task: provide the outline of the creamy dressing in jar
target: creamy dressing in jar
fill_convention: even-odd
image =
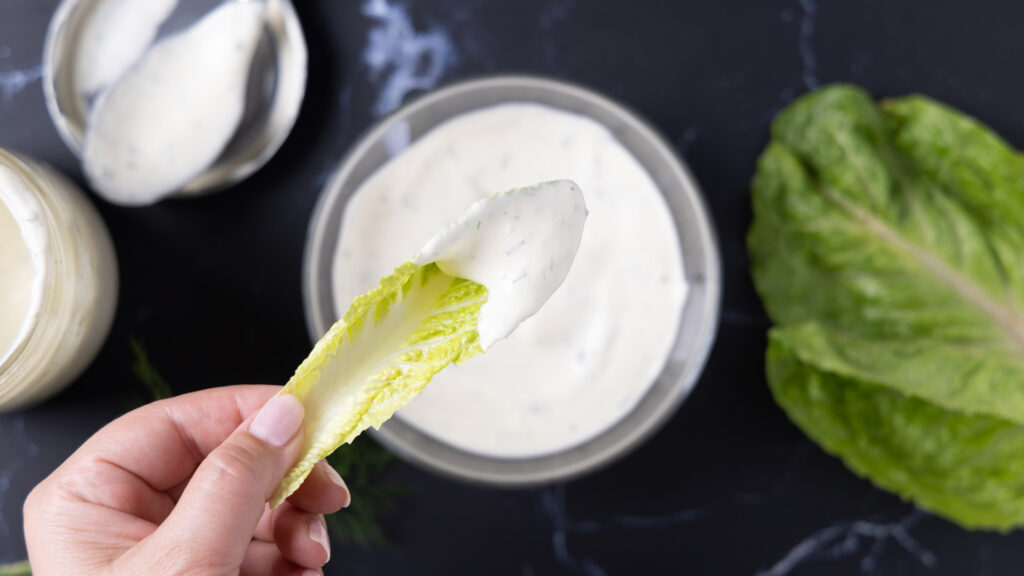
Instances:
[[[439,373],[420,396],[395,416],[422,431],[462,450],[493,457],[520,458],[552,454],[580,444],[614,425],[634,407],[660,373],[675,341],[686,293],[681,248],[669,209],[649,174],[607,128],[587,117],[529,103],[509,103],[466,113],[438,125],[368,178],[351,198],[346,208],[332,272],[336,309],[344,311],[355,296],[372,288],[395,264],[410,259],[438,229],[459,218],[469,205],[495,192],[558,179],[573,179],[583,192],[589,214],[575,261],[563,284],[538,313],[483,355]]]
[[[0,297],[0,365],[25,337],[27,328],[38,309],[42,270],[36,270],[42,264],[33,261],[33,255],[28,243],[31,237],[24,234],[21,228],[32,226],[31,216],[26,214],[23,206],[17,204],[15,188],[24,188],[24,184],[9,167],[0,165],[0,283],[3,287]],[[21,224],[15,216],[15,212],[19,213]]]
[[[118,286],[115,253],[105,226],[93,207],[74,184],[46,165],[0,149],[0,281],[5,289],[0,294],[0,412],[26,406],[53,394],[69,383],[88,365],[103,343],[113,318]]]

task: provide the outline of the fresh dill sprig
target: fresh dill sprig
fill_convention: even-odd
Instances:
[[[395,461],[395,456],[373,440],[365,436],[360,436],[350,444],[343,446],[327,457],[327,460],[344,479],[352,494],[352,502],[348,508],[325,517],[335,539],[343,543],[353,543],[365,548],[386,544],[387,539],[380,522],[382,517],[394,508],[398,499],[406,492],[405,487],[397,483],[383,481],[383,474]]]
[[[2,565],[0,565],[0,576],[31,576],[31,569],[28,561],[26,560],[17,563]]]
[[[156,370],[150,361],[146,349],[139,340],[133,336],[129,338],[133,356],[132,371],[136,378],[149,392],[151,397],[150,401],[155,401],[171,397],[173,394],[170,386],[166,381]]]

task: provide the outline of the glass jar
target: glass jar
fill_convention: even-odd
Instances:
[[[6,211],[0,223],[0,235],[9,242],[6,250],[0,247],[0,268],[8,277],[0,306],[0,322],[11,337],[6,346],[0,343],[0,411],[9,411],[38,402],[54,394],[75,379],[94,358],[109,331],[116,303],[118,284],[116,257],[108,232],[99,215],[81,191],[69,180],[43,163],[0,149],[0,210]]]

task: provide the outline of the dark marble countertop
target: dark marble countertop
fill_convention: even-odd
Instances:
[[[224,194],[141,209],[118,208],[96,200],[115,240],[123,277],[115,325],[99,357],[82,377],[56,399],[29,411],[0,417],[0,563],[24,558],[20,505],[28,491],[104,423],[138,404],[145,394],[132,372],[131,339],[143,342],[153,364],[177,392],[233,383],[284,381],[308,350],[299,278],[306,224],[324,180],[345,151],[376,118],[424,88],[485,73],[533,72],[587,84],[628,104],[657,126],[689,163],[705,192],[719,232],[725,273],[724,307],[717,343],[701,382],[671,422],[640,448],[612,466],[571,483],[530,490],[495,490],[463,485],[398,463],[386,475],[409,489],[382,522],[391,544],[366,551],[337,541],[328,574],[729,574],[745,575],[880,574],[989,575],[1017,573],[1024,562],[1024,535],[970,533],[873,488],[804,438],[772,401],[762,372],[767,322],[748,276],[744,234],[751,218],[748,185],[772,115],[786,102],[821,83],[849,80],[880,96],[922,92],[951,103],[991,125],[1018,147],[1024,146],[1024,80],[1018,71],[1024,4],[1012,2],[969,3],[952,0],[762,0],[635,1],[557,0],[303,0],[297,3],[310,48],[310,75],[306,100],[294,132],[276,157],[253,177]],[[0,145],[41,157],[81,180],[81,173],[48,119],[39,82],[42,39],[56,0],[0,0]]]

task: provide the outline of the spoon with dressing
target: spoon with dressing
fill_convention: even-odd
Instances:
[[[77,34],[65,33],[78,49],[69,51],[74,67],[72,83],[83,116],[77,130],[61,129],[66,141],[77,135],[71,149],[80,151],[83,169],[91,186],[108,201],[123,205],[147,205],[174,194],[195,193],[223,187],[254,172],[277,150],[293,124],[304,91],[306,54],[294,10],[288,0],[146,0],[64,0],[76,4]],[[67,10],[62,6],[51,25],[50,37],[67,32],[58,20]],[[46,90],[55,99],[69,90]],[[64,107],[51,104],[51,116]],[[54,115],[60,129],[63,121]]]

